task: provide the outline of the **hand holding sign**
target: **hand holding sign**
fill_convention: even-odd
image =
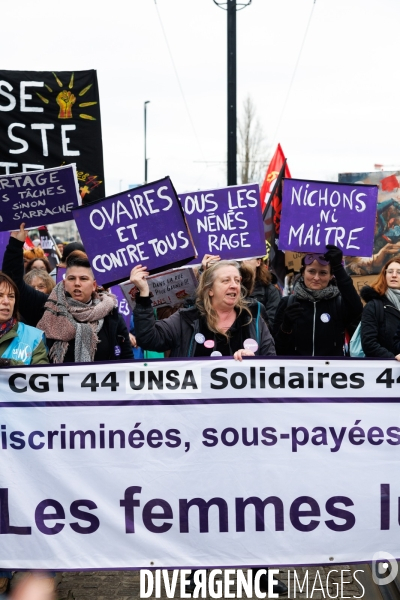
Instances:
[[[138,265],[133,268],[130,274],[130,282],[136,286],[140,293],[140,297],[149,297],[149,286],[147,280],[148,274],[147,267],[142,267],[142,265]]]
[[[10,236],[24,243],[28,234],[25,230],[25,223],[21,223],[20,226],[19,230],[15,231],[10,232]]]
[[[207,269],[212,263],[220,261],[220,257],[219,255],[215,255],[205,254],[202,260],[201,264],[201,268],[203,271]]]
[[[326,245],[327,251],[324,255],[325,258],[330,264],[332,272],[336,271],[336,270],[342,266],[343,252],[339,248],[334,245]]]

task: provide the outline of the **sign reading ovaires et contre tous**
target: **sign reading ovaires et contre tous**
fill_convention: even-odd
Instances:
[[[81,207],[73,211],[74,217],[98,283],[104,285],[125,281],[129,276],[131,269],[139,263],[153,273],[163,271],[170,267],[178,267],[190,261],[196,254],[184,217],[181,205],[169,177],[107,198],[99,202]]]

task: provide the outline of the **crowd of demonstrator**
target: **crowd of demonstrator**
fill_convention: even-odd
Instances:
[[[51,275],[50,265],[44,256],[34,252],[24,256],[25,231],[23,224],[18,231],[12,233],[4,255],[0,284],[0,359],[2,366],[23,364],[64,363],[127,360],[133,359],[133,348],[139,347],[148,352],[168,353],[171,357],[201,357],[230,356],[239,361],[252,356],[346,356],[349,338],[361,321],[361,343],[366,356],[400,360],[400,335],[396,335],[400,324],[400,259],[392,258],[383,267],[375,283],[362,289],[361,296],[366,303],[365,309],[343,264],[342,250],[334,246],[327,246],[325,253],[304,255],[299,276],[290,295],[282,297],[262,259],[258,258],[244,261],[220,260],[219,256],[205,255],[199,270],[196,296],[184,307],[163,318],[153,310],[147,279],[148,273],[145,265],[137,265],[131,271],[130,280],[138,289],[134,314],[134,336],[130,333],[117,309],[115,296],[97,285],[88,259],[81,244],[73,243],[63,248],[62,264],[65,268],[65,278],[57,285]],[[6,590],[11,573],[0,571],[0,594]],[[281,594],[287,590],[280,581],[274,590]]]

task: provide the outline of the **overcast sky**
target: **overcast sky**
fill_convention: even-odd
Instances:
[[[133,183],[142,183],[144,178],[143,123],[143,102],[148,99],[148,135],[149,181],[170,175],[178,192],[223,187],[226,183],[226,13],[209,0],[156,0],[114,0],[107,2],[72,0],[62,3],[51,0],[20,0],[16,2],[2,2],[1,69],[65,71],[94,68],[98,72],[107,194],[115,193]],[[399,43],[400,3],[396,0],[315,0],[253,0],[250,6],[237,13],[238,113],[240,117],[244,97],[251,95],[272,151],[279,141],[287,157],[292,177],[335,180],[338,172],[374,170],[374,163],[382,163],[390,169],[400,168],[399,129]],[[273,141],[308,24],[309,29],[279,129]],[[185,100],[182,95],[163,33],[158,14],[161,18]]]

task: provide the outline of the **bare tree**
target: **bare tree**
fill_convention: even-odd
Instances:
[[[238,171],[241,183],[259,182],[263,179],[268,163],[268,151],[266,143],[266,137],[256,113],[256,109],[253,101],[250,95],[244,100],[242,117],[238,121],[238,142],[237,149]]]

